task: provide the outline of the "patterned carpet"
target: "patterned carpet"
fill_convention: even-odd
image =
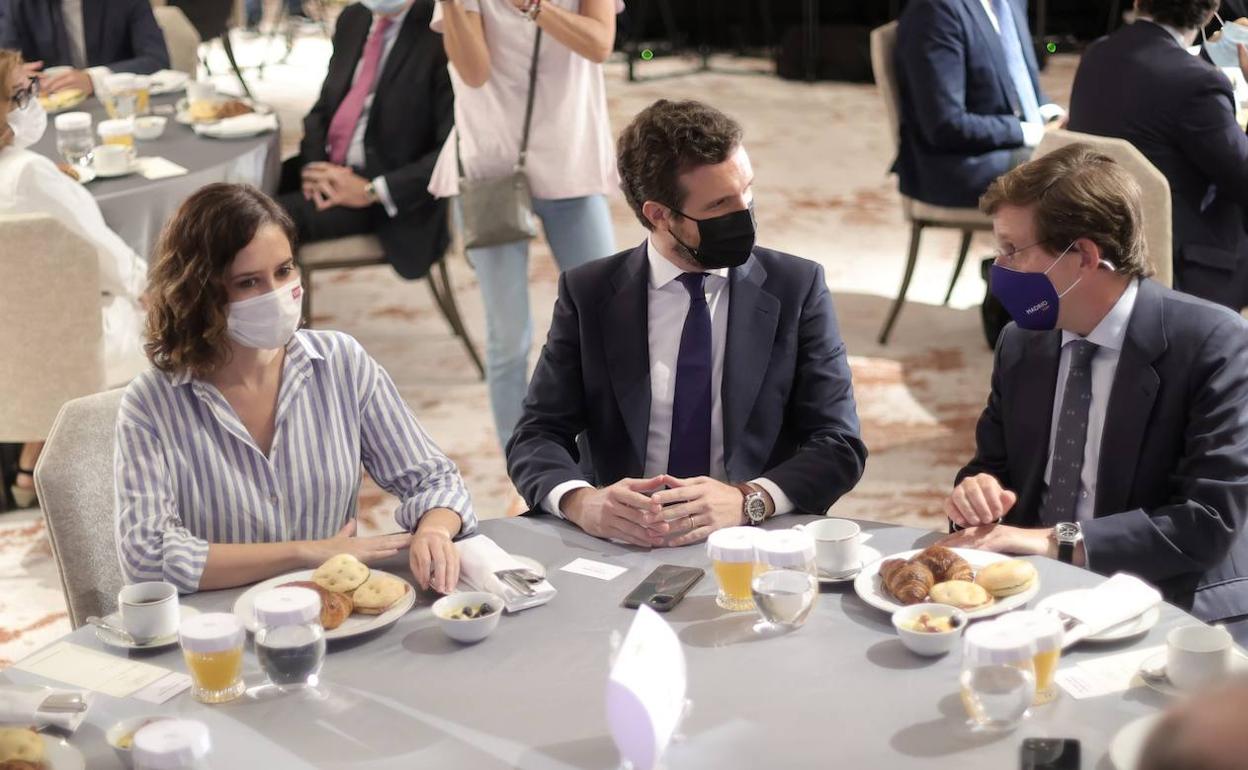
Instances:
[[[627,84],[622,63],[607,65],[613,130],[618,131],[636,111],[658,98],[698,98],[714,104],[742,121],[757,177],[756,202],[762,244],[820,261],[825,266],[851,359],[859,411],[870,456],[864,481],[833,508],[833,514],[936,528],[942,526],[939,507],[955,473],[973,449],[973,427],[985,397],[991,358],[980,333],[977,304],[985,291],[974,260],[969,260],[948,307],[940,306],[956,254],[957,233],[927,233],[910,297],[887,348],[874,342],[900,278],[910,229],[901,217],[895,183],[886,174],[893,153],[881,104],[874,86],[790,83],[764,75],[710,73]],[[514,514],[520,508],[490,426],[486,388],[436,310],[427,288],[401,281],[387,267],[317,274],[315,324],[353,333],[390,372],[413,409],[463,471],[482,517]],[[68,630],[57,574],[38,514],[0,514],[0,668]],[[269,64],[263,81],[252,81],[259,97],[276,105],[283,120],[283,146],[293,154],[303,112],[312,101],[329,53],[326,40],[301,37],[286,64]],[[532,297],[539,349],[554,301],[556,273],[548,252],[538,244],[531,263]],[[454,283],[465,318],[478,345],[485,339],[481,301],[470,267],[459,257],[452,265]],[[394,501],[366,480],[361,495],[361,520],[367,530],[387,530]],[[1076,60],[1058,57],[1043,76],[1051,97],[1065,105]],[[645,237],[621,199],[611,201],[619,247],[633,246]],[[242,40],[235,46],[245,67],[266,54],[261,42]],[[641,68],[642,75],[669,73],[688,64],[655,61]],[[974,242],[973,258],[991,249],[987,238]],[[216,73],[225,71],[219,49],[211,59]],[[224,89],[231,79],[217,76]]]

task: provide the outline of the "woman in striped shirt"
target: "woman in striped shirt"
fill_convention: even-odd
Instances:
[[[128,581],[167,580],[184,592],[241,586],[293,570],[314,567],[334,554],[349,553],[368,563],[409,549],[412,572],[421,587],[449,593],[458,581],[458,558],[451,539],[472,532],[476,523],[468,492],[454,464],[437,448],[400,397],[389,375],[353,338],[337,332],[296,331],[301,315],[301,283],[292,255],[293,225],[281,208],[254,187],[214,183],[188,198],[164,229],[149,277],[147,354],[155,368],[135,378],[124,395],[116,435],[117,548]],[[395,517],[408,533],[368,537],[354,537],[361,462],[375,481],[402,501]]]

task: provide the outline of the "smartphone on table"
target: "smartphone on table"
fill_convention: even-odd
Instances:
[[[659,612],[666,612],[677,606],[687,593],[705,574],[704,569],[674,565],[660,565],[635,588],[625,599],[623,605],[627,608],[634,609],[644,604]]]
[[[1081,770],[1080,744],[1078,740],[1071,739],[1028,738],[1023,741],[1021,749],[1021,770]]]

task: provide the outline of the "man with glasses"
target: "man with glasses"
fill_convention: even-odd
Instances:
[[[1143,238],[1139,186],[1118,164],[1085,145],[1075,144],[1021,166],[995,181],[981,201],[981,209],[992,217],[1000,249],[992,267],[991,290],[1015,319],[998,341],[989,399],[977,427],[975,456],[961,472],[944,509],[956,530],[944,544],[1017,554],[1045,555],[1108,575],[1124,570],[1155,583],[1167,599],[1206,621],[1224,621],[1241,642],[1248,640],[1248,536],[1243,535],[1248,502],[1248,323],[1229,310],[1165,288],[1153,281]]]

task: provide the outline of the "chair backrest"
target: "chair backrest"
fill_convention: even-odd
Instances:
[[[889,134],[895,151],[900,142],[900,98],[895,55],[898,22],[894,21],[874,29],[870,35],[870,44],[872,67],[877,87],[884,102],[889,128]]]
[[[196,76],[199,62],[198,47],[202,41],[200,35],[182,10],[172,6],[153,7],[154,16],[163,33],[170,58],[170,64],[172,69]]]
[[[98,253],[93,246],[51,216],[40,214],[0,215],[0,314],[0,442],[42,441],[49,433],[57,413],[67,401],[105,389],[105,379]]]
[[[91,615],[104,616],[116,610],[116,595],[124,583],[114,538],[114,431],[124,389],[118,389],[70,401],[62,409],[38,461],[35,473],[36,488],[44,512],[53,552],[59,571],[72,625],[77,628]]]
[[[1144,231],[1144,235],[1150,261],[1155,271],[1154,280],[1167,286],[1172,286],[1172,215],[1170,190],[1167,178],[1136,148],[1125,139],[1100,136],[1065,130],[1055,130],[1047,133],[1032,157],[1040,157],[1062,147],[1077,143],[1086,143],[1124,167],[1135,179],[1141,188]]]

